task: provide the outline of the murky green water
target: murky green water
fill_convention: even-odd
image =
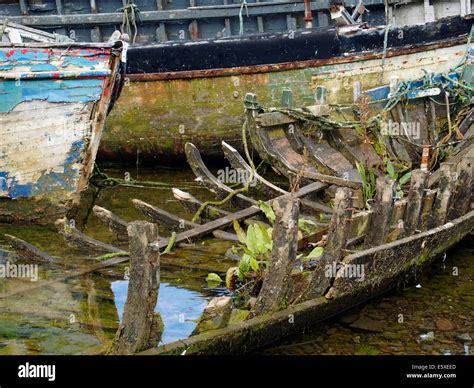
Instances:
[[[474,242],[467,239],[449,254],[444,262],[439,262],[419,279],[420,288],[412,287],[392,292],[327,323],[312,328],[310,332],[284,340],[260,352],[264,354],[427,354],[464,353],[471,342],[456,337],[465,333],[474,338]],[[128,283],[125,277],[127,264],[122,264],[79,277],[41,287],[31,291],[0,299],[0,354],[63,354],[96,353],[105,350],[115,335],[123,310]],[[209,272],[223,273],[234,263],[223,256],[232,243],[207,239],[192,245],[182,247],[169,255],[177,265],[162,265],[160,293],[157,308],[163,319],[165,327],[162,342],[167,343],[188,336],[209,299],[219,293],[219,290],[208,290],[205,278]],[[91,190],[76,221],[78,227],[99,240],[126,248],[90,211],[93,204],[105,207],[128,221],[144,218],[130,203],[133,198],[141,199],[187,219],[191,217],[172,196],[171,187],[182,188],[203,200],[213,198],[208,191],[196,183],[190,170],[142,169],[138,170],[138,179],[165,182],[164,188],[145,188],[123,187],[102,190],[98,194]],[[1,250],[6,248],[3,234],[8,233],[33,243],[41,249],[59,258],[56,264],[40,264],[38,274],[40,283],[93,263],[96,255],[82,249],[70,249],[54,231],[35,226],[14,227],[0,224],[0,264],[16,262],[12,254]],[[13,291],[32,283],[29,279],[0,279],[0,294]],[[105,169],[108,174],[123,178],[126,170]],[[420,335],[434,332],[434,341],[421,341]],[[438,328],[442,319],[441,325],[453,325],[444,331]],[[453,276],[453,266],[458,268],[458,276]],[[137,171],[129,170],[132,177],[137,178]],[[161,235],[166,236],[170,233],[162,229]]]
[[[118,327],[127,293],[128,282],[125,278],[127,264],[122,264],[83,276],[41,287],[31,291],[0,299],[0,354],[64,354],[93,353],[104,350],[113,338]],[[208,290],[205,279],[209,271],[223,272],[234,263],[223,256],[232,243],[208,239],[180,249],[170,255],[178,265],[162,265],[159,298],[156,309],[161,315],[165,326],[162,341],[166,343],[189,336],[195,326],[195,322],[211,297],[216,295],[216,290]],[[131,199],[136,198],[161,207],[179,216],[190,219],[189,215],[173,197],[170,188],[175,187],[187,190],[200,199],[210,199],[210,193],[194,181],[191,171],[162,169],[146,170],[140,169],[138,179],[165,182],[170,186],[163,188],[145,188],[123,187],[102,190],[98,194],[90,191],[78,218],[75,224],[89,235],[102,241],[124,246],[89,211],[93,204],[107,208],[128,221],[145,218],[131,205]],[[0,225],[0,249],[7,249],[3,236],[7,232],[32,243],[41,249],[61,259],[55,264],[40,264],[38,270],[38,283],[63,275],[66,271],[92,264],[96,255],[86,250],[69,248],[54,231],[35,226],[22,226]],[[29,284],[37,284],[28,279],[9,278],[0,280],[0,293],[10,292]],[[18,263],[12,253],[0,250],[0,264]],[[106,173],[123,178],[125,171],[110,170]],[[167,236],[168,232],[162,229],[161,236]],[[130,172],[134,179],[136,173]],[[95,202],[90,200],[96,195]]]

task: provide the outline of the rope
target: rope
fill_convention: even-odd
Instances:
[[[248,123],[248,119],[246,118],[242,127],[242,140],[246,157],[248,162],[251,167],[251,173],[248,179],[243,187],[239,189],[234,190],[227,195],[223,200],[219,201],[207,201],[202,204],[197,211],[193,217],[191,222],[196,222],[200,217],[202,213],[208,205],[215,206],[223,206],[228,202],[235,196],[241,193],[248,192],[250,185],[253,180],[256,173],[256,170],[252,159],[251,159],[247,141],[246,133]]]
[[[243,17],[243,10],[245,6],[246,13],[247,19],[249,16],[248,9],[246,0],[242,0],[240,9],[239,14],[239,25],[240,23],[239,35],[243,35],[244,34]]]
[[[128,0],[125,6],[117,10],[117,12],[123,12],[122,32],[126,33],[130,36],[132,36],[132,25],[134,29],[132,43],[135,43],[138,32],[137,22],[141,23],[140,9],[138,7],[132,0]]]
[[[383,52],[382,59],[381,68],[382,66],[381,79],[381,83],[383,82],[384,72],[388,43],[388,36],[390,28],[391,21],[388,18],[388,1],[386,0],[384,1],[385,7],[385,16],[386,26],[384,34]]]
[[[94,172],[91,177],[90,180],[96,187],[101,188],[111,188],[120,186],[124,187],[147,188],[167,189],[175,185],[161,182],[147,181],[142,181],[136,180],[131,178],[127,180],[126,179],[118,178],[111,177],[105,173],[101,171],[97,164],[94,167]],[[183,186],[183,188],[187,189],[198,186],[188,186],[187,187]]]

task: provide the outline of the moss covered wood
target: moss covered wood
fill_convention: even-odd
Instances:
[[[160,280],[160,254],[158,249],[149,244],[158,238],[158,229],[157,225],[142,221],[136,221],[128,225],[130,260],[130,279],[128,287],[127,299],[124,308],[122,320],[113,343],[111,354],[132,354],[156,346],[161,337],[162,327],[161,319],[155,311],[158,295]]]
[[[268,271],[257,299],[253,312],[254,315],[260,315],[267,312],[280,310],[285,308],[289,305],[292,289],[291,272],[293,268],[297,250],[298,237],[299,200],[290,194],[277,199],[272,203],[276,218],[272,236],[272,251]]]

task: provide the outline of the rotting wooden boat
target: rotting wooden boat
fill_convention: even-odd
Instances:
[[[260,107],[254,95],[246,96],[246,110],[249,135],[259,155],[281,173],[291,178],[292,174],[316,183],[325,181],[339,187],[335,194],[332,218],[327,230],[326,251],[313,267],[301,291],[301,284],[289,293],[284,308],[275,308],[256,315],[257,308],[253,307],[249,318],[197,334],[186,339],[141,352],[142,355],[187,354],[205,355],[246,353],[292,334],[304,332],[308,327],[329,318],[381,294],[392,288],[406,284],[434,260],[474,230],[474,134],[471,65],[472,51],[462,71],[443,76],[430,74],[431,83],[413,81],[404,86],[395,86],[362,92],[360,96],[372,96],[375,109],[389,106],[387,114],[410,99],[432,102],[445,97],[448,117],[452,112],[457,128],[453,129],[449,120],[447,129],[438,123],[435,133],[413,136],[397,133],[384,134],[387,146],[382,155],[372,141],[347,143],[349,158],[345,159],[332,136],[365,138],[346,121],[338,127],[329,128],[330,116],[323,106],[267,108]],[[399,198],[396,178],[379,175],[376,181],[376,193],[368,209],[365,197],[362,206],[358,200],[363,195],[359,189],[366,184],[350,175],[354,159],[368,168],[380,167],[380,159],[400,159],[401,149],[409,146],[420,149],[402,155],[410,157],[411,179],[406,198]],[[287,280],[282,276],[284,264],[278,256],[278,264],[270,265],[255,303],[259,305],[259,299],[278,298],[278,290],[287,288]],[[224,143],[225,153],[234,168],[247,168],[245,162],[234,148]],[[471,92],[464,105],[449,99],[453,92],[454,84]],[[402,88],[405,96],[394,104],[388,103]],[[295,283],[294,263],[295,258],[286,261]],[[444,146],[452,151],[440,156],[435,152]],[[371,126],[367,140],[377,134],[377,126]],[[355,267],[363,267],[364,277],[355,276]],[[362,126],[363,106],[355,114]],[[270,290],[264,297],[265,282],[272,283]],[[273,225],[273,234],[279,223],[286,223],[284,218]],[[389,144],[391,140],[401,142],[397,147]],[[427,153],[428,148],[434,160],[428,160]],[[332,276],[326,273],[328,264],[332,270]],[[287,93],[283,101],[290,100]],[[278,243],[279,250],[285,244]],[[280,305],[284,299],[274,302]],[[457,122],[454,113],[460,116]]]
[[[0,221],[28,221],[50,223],[77,206],[92,172],[106,117],[118,97],[122,81],[121,68],[125,66],[119,32],[117,41],[97,44],[75,43],[68,38],[35,30],[5,21],[0,28],[1,39],[0,48],[0,138]]]

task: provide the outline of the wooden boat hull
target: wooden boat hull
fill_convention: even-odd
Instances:
[[[263,39],[255,41],[250,38],[231,41],[208,41],[184,45],[176,43],[132,48],[129,53],[132,65],[128,69],[130,81],[123,91],[123,96],[107,121],[100,154],[104,158],[160,161],[184,159],[184,145],[191,140],[205,156],[221,157],[220,146],[222,139],[240,150],[242,100],[246,92],[257,93],[263,106],[281,105],[281,96],[284,89],[292,89],[295,106],[314,104],[315,86],[323,86],[328,90],[327,103],[353,103],[353,83],[361,80],[364,90],[388,84],[391,76],[397,76],[400,80],[417,78],[423,75],[423,69],[429,69],[436,73],[446,72],[460,62],[464,54],[466,41],[472,24],[472,20],[456,17],[421,26],[395,29],[389,33],[387,56],[383,61],[383,28],[344,32],[333,29],[296,34],[290,46],[288,34],[267,37],[268,43]],[[176,53],[201,61],[203,65],[191,62],[181,63],[182,71],[176,61]],[[270,55],[257,53],[272,50]],[[221,59],[236,51],[229,59]],[[248,58],[250,65],[243,58]]]
[[[310,326],[327,319],[379,295],[398,285],[403,284],[462,239],[474,229],[474,211],[444,225],[388,244],[349,255],[344,260],[344,265],[366,263],[365,281],[343,276],[344,268],[339,269],[334,284],[325,296],[300,303],[278,312],[267,314],[239,323],[230,325],[222,329],[209,331],[192,337],[142,352],[143,355],[190,354],[208,355],[235,354],[247,353],[290,335],[303,332]]]
[[[43,44],[10,44],[0,48],[0,93],[2,97],[0,104],[0,210],[0,221],[23,221],[52,222],[77,205],[91,175],[107,112],[113,98],[113,92],[120,61],[120,50],[109,45]]]

